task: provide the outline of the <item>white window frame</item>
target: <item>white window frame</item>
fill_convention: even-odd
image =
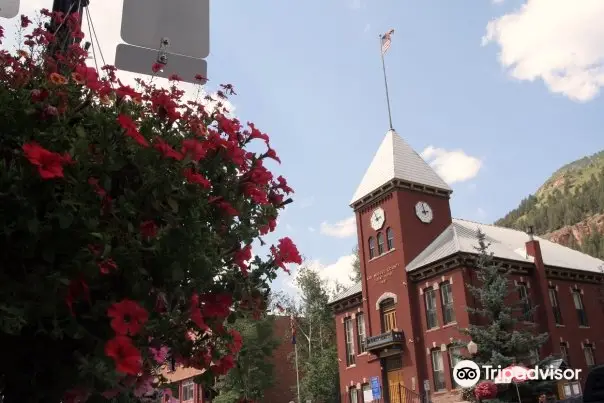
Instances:
[[[432,370],[434,387],[435,392],[446,390],[446,384],[444,370],[444,365],[442,353],[441,349],[436,349],[431,351]],[[442,381],[442,388],[438,388],[439,385]]]
[[[440,284],[441,299],[443,312],[443,321],[444,325],[450,324],[456,322],[456,317],[454,307],[453,291],[451,281],[446,281]],[[447,312],[449,312],[449,317],[447,321]]]
[[[592,345],[590,344],[585,344],[583,349],[585,358],[586,364],[588,368],[595,365],[595,358],[594,349]],[[589,360],[590,361],[592,362],[590,364]]]
[[[437,301],[436,302],[437,296],[436,290],[432,286],[424,291],[424,295],[425,309],[427,330],[433,329],[439,327],[438,320],[437,305],[436,307]],[[430,321],[431,316],[434,320],[431,325]],[[430,295],[433,298],[429,298]],[[428,303],[430,300],[430,304]]]
[[[187,380],[182,382],[181,389],[181,401],[185,402],[188,401],[193,401],[195,398],[195,386],[194,382],[190,380]],[[190,395],[191,395],[188,399],[188,389],[186,393],[185,391],[187,387],[187,390],[190,386]]]
[[[357,323],[357,339],[359,354],[366,353],[366,332],[364,314],[359,312],[356,317]]]
[[[344,319],[345,336],[346,350],[346,366],[353,366],[356,362],[355,357],[354,338],[355,338],[353,321],[351,317],[348,317]]]

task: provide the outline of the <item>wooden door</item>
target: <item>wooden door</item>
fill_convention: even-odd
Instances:
[[[403,372],[401,368],[397,370],[392,370],[387,372],[387,374],[389,389],[390,403],[404,403],[404,396],[403,389],[404,385],[403,376]]]

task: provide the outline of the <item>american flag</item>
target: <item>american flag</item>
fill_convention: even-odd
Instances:
[[[394,32],[394,29],[391,29],[383,35],[381,36],[382,44],[382,55],[383,55],[387,52],[391,45],[391,37]]]
[[[292,314],[290,317],[290,323],[292,338],[292,345],[295,345],[296,343],[296,332],[294,316]]]

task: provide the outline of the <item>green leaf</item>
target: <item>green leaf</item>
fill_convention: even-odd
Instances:
[[[48,248],[45,248],[42,254],[43,259],[49,263],[54,263],[55,259],[55,252],[54,248],[50,247],[46,247]]]
[[[74,217],[69,213],[64,213],[66,214],[61,214],[59,217],[59,225],[61,229],[66,229],[70,227],[73,222]]]
[[[171,208],[174,213],[178,213],[179,209],[178,202],[175,200],[171,198],[168,198],[167,203],[168,201],[168,204]]]
[[[180,266],[176,261],[175,263],[173,263],[171,268],[173,281],[182,281],[184,278],[184,272]]]
[[[79,137],[85,138],[87,134],[86,133],[85,129],[81,126],[77,126],[75,129],[76,133]]]
[[[28,221],[27,226],[30,233],[37,234],[39,231],[39,220],[38,222],[37,218],[32,218],[32,219]]]
[[[100,233],[94,232],[90,234],[92,236],[99,239],[103,239],[103,235]]]

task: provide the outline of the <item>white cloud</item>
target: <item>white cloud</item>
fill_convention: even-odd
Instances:
[[[316,231],[314,227],[308,227],[309,232],[315,232]]]
[[[350,237],[356,234],[356,219],[354,215],[349,218],[339,221],[334,224],[330,224],[326,222],[321,223],[320,228],[320,233],[329,236],[339,238],[345,238]]]
[[[365,33],[369,32],[371,28],[371,24],[367,23],[364,28],[363,32]]]
[[[604,84],[604,0],[528,0],[523,6],[488,23],[482,45],[494,42],[500,46],[499,61],[513,78],[528,81],[542,80],[552,92],[562,94],[575,101],[584,102],[594,99]]]
[[[478,173],[482,165],[482,161],[478,158],[467,155],[463,150],[454,150],[450,151],[440,148],[429,146],[421,152],[421,156],[431,165],[444,181],[450,184],[461,182],[474,178]]]
[[[355,258],[354,254],[339,257],[334,263],[328,264],[324,264],[318,260],[306,261],[303,266],[318,272],[321,279],[325,280],[328,285],[331,289],[334,289],[336,284],[340,284],[346,287],[353,285],[353,283],[350,278],[353,270],[353,263]],[[292,274],[291,279],[288,284],[293,289],[298,290],[296,283],[296,279],[298,275],[300,266],[292,269]]]

